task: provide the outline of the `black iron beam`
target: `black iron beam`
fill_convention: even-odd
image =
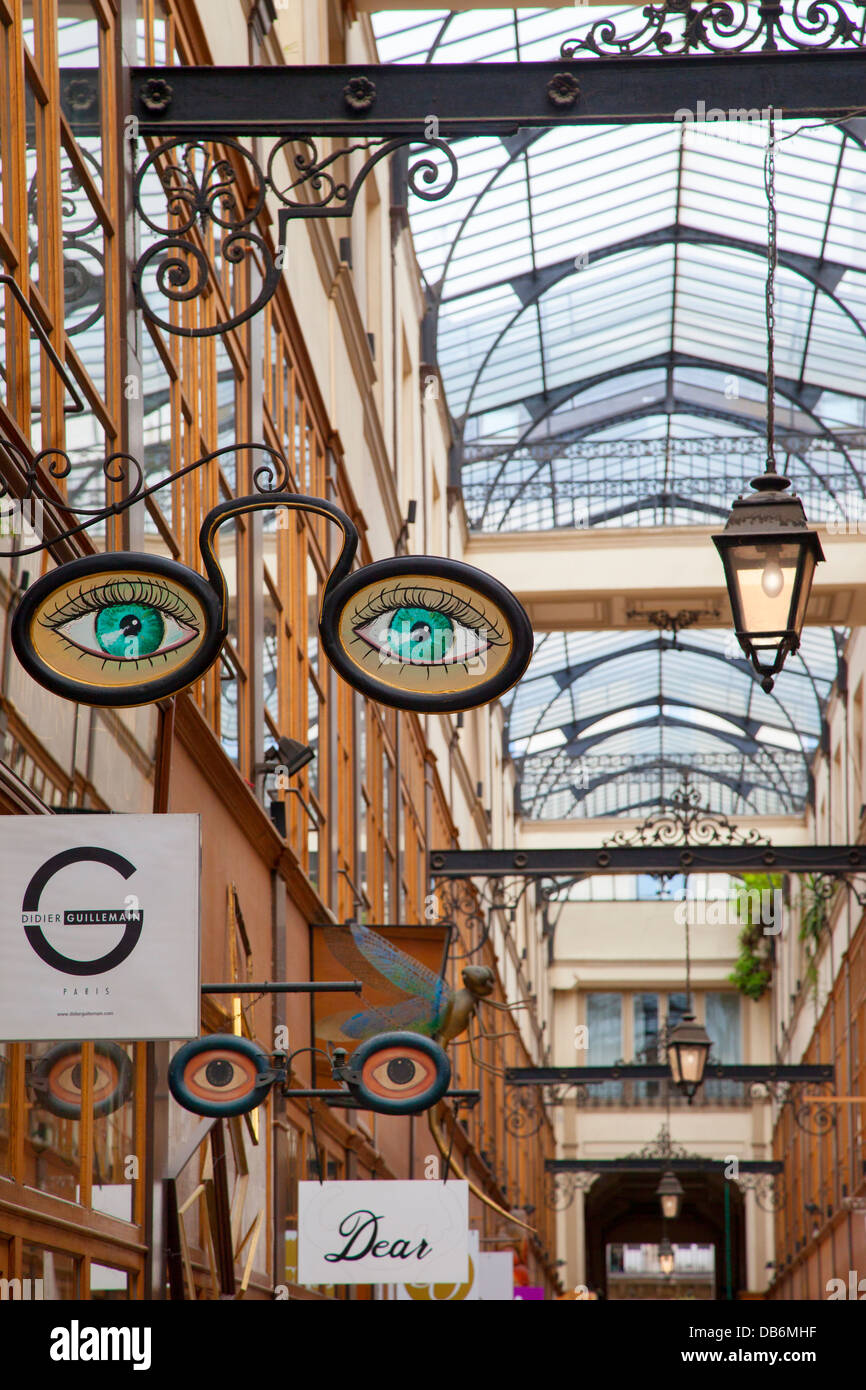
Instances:
[[[866,67],[863,52],[809,52],[797,53],[606,59],[586,62],[571,61],[409,65],[133,68],[132,73],[133,108],[142,134],[291,134],[424,135],[435,115],[442,137],[496,133],[569,124],[671,120],[678,110],[698,111],[698,102],[728,111],[774,108],[784,117],[840,116],[866,106]],[[577,79],[580,91],[572,106],[555,105],[548,92],[548,83],[565,72]],[[347,102],[347,87],[351,79],[364,79],[375,88],[369,109],[355,110]],[[63,71],[67,87],[78,78],[92,82],[91,70]]]
[[[628,1063],[602,1066],[568,1067],[507,1067],[505,1074],[506,1084],[516,1086],[590,1084],[615,1080],[655,1080],[670,1079],[670,1068],[666,1065]],[[704,1080],[727,1080],[745,1083],[778,1082],[801,1083],[832,1083],[835,1078],[834,1064],[813,1064],[791,1065],[763,1064],[732,1065],[710,1063],[705,1067]]]
[[[545,1170],[549,1172],[597,1172],[601,1174],[610,1171],[646,1171],[715,1172],[724,1174],[730,1165],[728,1161],[697,1157],[678,1158],[674,1157],[651,1158],[635,1157],[625,1157],[612,1159],[545,1159]],[[780,1160],[742,1160],[738,1161],[738,1173],[753,1173],[778,1174],[784,1172],[784,1162]]]
[[[331,982],[325,981],[313,982],[305,981],[283,982],[235,982],[205,983],[201,985],[201,994],[225,994],[240,995],[254,993],[303,993],[307,994],[318,993],[352,992],[359,995],[364,987],[360,981]]]
[[[430,853],[429,870],[434,879],[502,878],[507,877],[541,878],[620,873],[674,874],[702,872],[738,873],[744,871],[763,871],[801,873],[856,874],[866,873],[866,845],[692,845],[667,846],[610,846],[587,848],[516,850],[438,850]]]

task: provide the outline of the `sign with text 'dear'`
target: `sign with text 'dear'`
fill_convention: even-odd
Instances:
[[[89,815],[5,816],[0,821],[0,880],[4,889],[0,903],[0,1040],[180,1039],[198,1036],[200,1005],[200,824],[198,815]]]
[[[299,1183],[298,1280],[304,1284],[361,1284],[449,1280],[465,1280],[468,1268],[468,1187],[465,1181],[339,1181]]]

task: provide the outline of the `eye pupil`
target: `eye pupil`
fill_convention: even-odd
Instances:
[[[402,1084],[407,1084],[414,1079],[416,1068],[415,1063],[407,1058],[392,1058],[387,1065],[387,1075],[390,1081],[397,1085]]]
[[[148,655],[160,648],[165,632],[165,624],[159,609],[150,604],[139,603],[112,604],[100,609],[96,618],[96,636],[100,647],[109,655],[124,658]],[[135,640],[138,649],[133,653],[128,652],[127,645],[131,639]]]
[[[205,1068],[205,1075],[209,1084],[216,1087],[223,1087],[231,1083],[234,1073],[234,1068],[232,1063],[224,1059],[212,1059]]]
[[[76,1063],[73,1067],[70,1074],[72,1084],[75,1089],[80,1090],[82,1083],[82,1071],[80,1063]]]
[[[422,608],[405,607],[398,610],[391,621],[388,636],[391,649],[405,659],[420,661],[440,661],[453,645],[454,631],[452,622],[446,615]]]

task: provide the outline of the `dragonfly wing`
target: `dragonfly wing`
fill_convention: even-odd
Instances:
[[[434,1015],[429,1001],[422,997],[407,998],[396,1005],[372,1006],[355,1014],[349,1011],[330,1016],[316,1026],[316,1037],[332,1041],[362,1041],[377,1034],[405,1030],[431,1036],[435,1031],[438,1020]]]
[[[426,998],[438,1016],[443,1012],[451,996],[450,988],[442,976],[437,974],[412,957],[401,951],[379,934],[355,923],[348,929],[359,952],[388,982],[402,992]]]
[[[332,955],[357,979],[375,989],[396,993],[397,989],[359,949],[349,927],[329,925],[324,926],[325,941]]]

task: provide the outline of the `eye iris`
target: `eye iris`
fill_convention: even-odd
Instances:
[[[407,1085],[414,1080],[416,1069],[415,1063],[408,1058],[394,1058],[388,1062],[386,1070],[389,1080],[396,1085]]]
[[[403,607],[397,611],[391,621],[388,631],[388,645],[404,660],[429,661],[442,660],[453,644],[454,632],[452,621],[445,615],[423,607]]]
[[[224,1087],[231,1083],[234,1073],[234,1067],[232,1063],[223,1059],[212,1059],[205,1068],[205,1075],[209,1084],[215,1087]]]
[[[96,634],[100,647],[111,656],[147,655],[157,650],[163,640],[165,629],[163,618],[157,609],[145,604],[128,603],[108,606],[100,610],[96,619]],[[132,641],[136,644],[134,651],[130,652],[129,645]]]

